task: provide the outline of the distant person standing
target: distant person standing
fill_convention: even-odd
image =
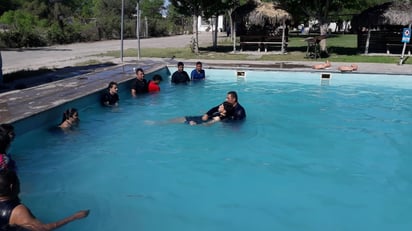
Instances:
[[[157,74],[153,76],[152,80],[149,81],[148,88],[148,92],[156,92],[160,91],[159,83],[161,82],[162,78],[159,74]]]
[[[191,80],[204,80],[205,78],[205,72],[202,68],[202,64],[199,60],[196,64],[196,68],[191,72]]]
[[[118,92],[118,85],[117,83],[112,81],[113,82],[110,82],[108,87],[104,94],[101,97],[101,101],[102,105],[107,106],[118,106],[119,97]]]
[[[184,66],[183,62],[178,62],[178,70],[173,73],[172,77],[171,82],[177,84],[182,83],[186,83],[190,82],[190,79],[188,74],[185,70],[184,72]]]
[[[136,74],[136,78],[131,88],[131,94],[132,96],[136,96],[138,94],[143,94],[148,92],[148,85],[146,79],[144,79],[144,73],[143,69],[139,68],[137,68],[135,72]]]

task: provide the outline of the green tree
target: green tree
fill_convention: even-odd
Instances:
[[[179,13],[176,9],[172,4],[168,4],[166,12],[167,12],[166,18],[169,25],[169,30],[173,33],[178,34],[182,34],[189,30],[191,23],[191,17],[183,14]]]
[[[96,25],[98,32],[98,36],[100,39],[105,38],[107,39],[119,37],[120,31],[120,24],[121,18],[120,20],[121,10],[121,1],[111,0],[93,0],[94,5],[93,12],[96,19]],[[129,4],[127,8],[125,5],[125,15],[127,15],[126,9],[130,9],[128,13],[131,15],[130,8],[134,8]]]
[[[344,11],[347,13],[352,12],[353,14],[358,13],[362,10],[368,8],[369,6],[378,4],[386,0],[277,0],[283,7],[293,15],[294,20],[300,20],[303,18],[308,19],[306,20],[315,19],[319,21],[320,27],[320,35],[326,35],[329,24],[330,23],[331,15],[335,15],[340,13]],[[327,56],[326,41],[325,39],[320,42],[321,51],[323,55]]]
[[[198,46],[199,46],[198,39],[198,17],[201,16],[203,1],[201,0],[170,0],[171,4],[176,8],[177,12],[183,15],[192,16],[193,20],[193,30],[195,34],[195,37],[193,38],[192,47],[193,45],[193,50],[196,54],[200,52],[199,51]]]
[[[148,28],[150,35],[151,36],[157,36],[164,35],[166,32],[166,26],[163,18],[162,13],[165,9],[163,0],[142,0],[141,2],[140,0],[141,17],[142,21],[143,19],[147,20],[148,26],[147,24]],[[139,28],[143,28],[145,27],[141,27]],[[145,36],[149,36],[149,34],[148,35]]]

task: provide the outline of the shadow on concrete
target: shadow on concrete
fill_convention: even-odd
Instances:
[[[2,48],[3,51],[14,51],[18,52],[33,51],[72,51],[72,49],[53,48],[48,47],[38,47],[34,48]]]
[[[0,93],[1,93],[13,90],[22,89],[56,81],[67,78],[85,74],[89,73],[101,68],[108,67],[116,65],[116,64],[109,62],[105,63],[90,65],[50,69],[28,70],[24,70],[3,75],[3,83],[0,83]]]

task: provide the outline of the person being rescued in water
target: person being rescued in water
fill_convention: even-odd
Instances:
[[[228,102],[223,102],[222,104],[218,106],[218,110],[211,116],[207,117],[204,117],[204,115],[196,116],[187,116],[170,120],[170,122],[175,123],[186,123],[192,125],[196,125],[201,124],[206,125],[210,125],[220,121],[224,121],[224,120],[228,119],[228,115],[232,114],[233,109],[233,105]]]

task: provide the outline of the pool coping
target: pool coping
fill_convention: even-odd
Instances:
[[[99,68],[92,72],[32,87],[24,89],[11,91],[0,94],[0,123],[12,123],[30,117],[72,101],[97,92],[107,88],[109,82],[114,81],[119,84],[136,78],[133,69],[137,64],[130,64],[126,63],[124,64],[103,68]],[[147,63],[139,66],[144,69],[146,74],[151,73],[166,67],[164,63]],[[101,73],[109,73],[102,77]]]

